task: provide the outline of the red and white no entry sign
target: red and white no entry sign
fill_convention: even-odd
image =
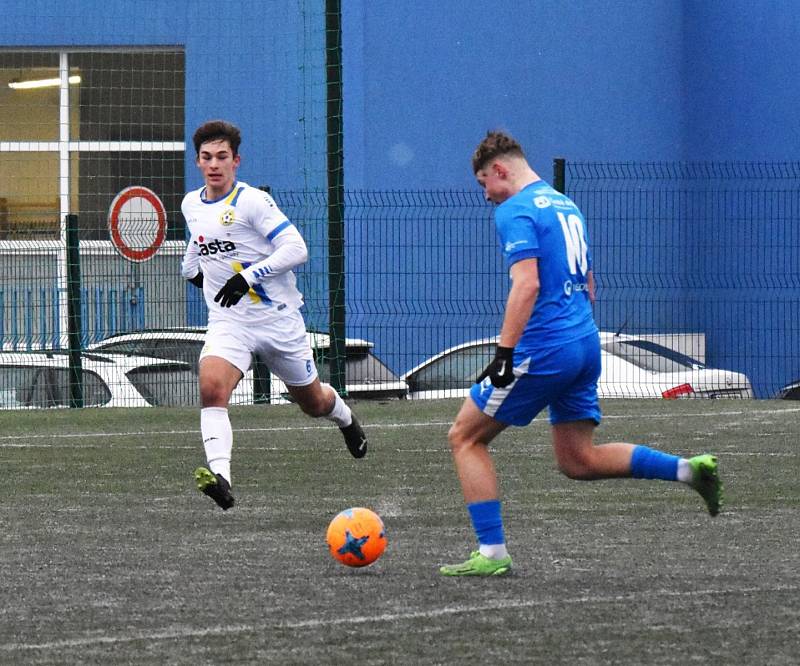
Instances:
[[[124,258],[134,262],[143,262],[153,258],[166,237],[166,213],[164,205],[153,191],[141,186],[132,186],[121,191],[114,199],[109,210],[108,225],[113,245]]]

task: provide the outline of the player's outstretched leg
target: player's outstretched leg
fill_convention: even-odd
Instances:
[[[234,504],[235,500],[231,493],[229,482],[221,474],[215,474],[205,467],[199,467],[194,471],[194,476],[197,488],[206,495],[210,497],[224,510],[231,508]]]
[[[441,574],[447,576],[493,576],[504,575],[510,572],[512,567],[512,561],[510,556],[500,559],[494,559],[484,556],[477,550],[472,552],[469,559],[462,563],[458,564],[441,566],[440,571]]]
[[[363,458],[367,451],[367,438],[355,414],[352,414],[352,421],[350,425],[343,427],[339,427],[342,433],[349,451],[354,458]]]
[[[690,484],[702,497],[706,503],[710,516],[716,516],[724,504],[723,485],[719,477],[717,459],[714,455],[704,454],[690,458],[688,462],[692,472],[692,477]]]

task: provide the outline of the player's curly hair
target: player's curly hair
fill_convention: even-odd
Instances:
[[[499,156],[506,155],[511,155],[517,157],[525,157],[524,153],[519,143],[509,135],[499,130],[490,130],[478,146],[472,156],[472,162],[473,172],[476,173],[486,166],[489,162]]]
[[[231,123],[223,120],[213,120],[205,123],[198,127],[193,136],[193,141],[196,152],[199,156],[200,145],[210,141],[226,140],[229,142],[234,158],[238,153],[238,149],[241,143],[241,132],[239,128]]]

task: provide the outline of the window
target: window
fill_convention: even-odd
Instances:
[[[654,342],[643,340],[635,340],[631,341],[614,341],[603,345],[604,350],[626,360],[640,368],[654,372],[679,372],[692,369],[702,369],[706,366],[698,360]]]
[[[3,388],[0,392],[0,409],[68,407],[70,403],[70,371],[66,368],[45,366],[38,362],[27,365],[5,366],[0,368],[0,384]],[[84,370],[82,374],[83,384],[83,398],[85,406],[100,406],[109,402],[112,396],[109,387],[97,374]]]
[[[189,365],[181,363],[165,363],[160,365],[154,365],[133,369],[126,374],[128,378],[149,404],[159,406],[187,406],[199,404],[199,389],[195,375]]]
[[[400,381],[396,375],[365,347],[361,346],[346,347],[345,372],[348,383],[359,384],[379,384],[385,382]],[[330,382],[329,350],[326,348],[322,349],[316,348],[315,353],[315,361],[321,381],[326,383]]]
[[[471,387],[475,379],[492,359],[494,355],[496,347],[495,343],[485,343],[456,350],[444,355],[418,371],[408,378],[410,391],[426,391],[456,389],[462,389]]]
[[[94,349],[110,352],[168,359],[183,362],[190,366],[195,374],[199,374],[199,356],[205,343],[201,340],[186,340],[171,338],[148,337],[144,339],[117,341],[113,341],[97,345]]]
[[[137,185],[152,189],[163,202],[170,222],[166,238],[180,241],[183,237],[179,208],[184,189],[184,106],[185,56],[182,48],[168,48],[49,51],[40,49],[0,51],[0,229],[0,240],[59,239],[62,234],[62,224],[66,214],[78,214],[82,240],[108,240],[107,217],[113,198],[126,187]]]

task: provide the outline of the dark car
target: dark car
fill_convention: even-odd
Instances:
[[[198,370],[198,359],[204,344],[206,328],[189,328],[153,329],[130,332],[109,337],[91,345],[91,350],[155,357],[174,360],[189,364],[196,374]],[[345,358],[346,388],[348,396],[357,399],[380,399],[405,397],[408,390],[407,383],[390,370],[373,352],[374,343],[355,338],[345,338]],[[326,333],[309,332],[309,341],[313,350],[321,381],[329,381],[330,373],[328,362],[330,345],[330,338]],[[231,399],[231,404],[250,404],[254,402],[255,391],[254,374],[251,368],[235,390]],[[271,379],[269,393],[269,403],[287,402],[287,389],[279,379]]]

